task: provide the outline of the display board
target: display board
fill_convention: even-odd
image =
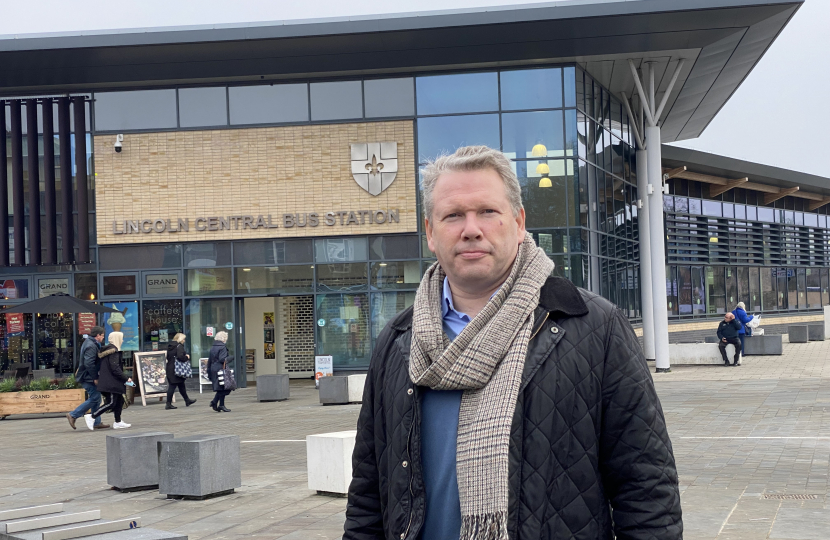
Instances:
[[[209,358],[199,358],[199,389],[202,394],[202,386],[207,385],[212,386],[209,376],[208,365]]]
[[[135,373],[139,383],[140,387],[142,402],[143,406],[146,406],[146,395],[167,393],[166,368],[166,352],[160,351],[152,351],[150,352],[134,352]]]

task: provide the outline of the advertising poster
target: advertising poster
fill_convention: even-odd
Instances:
[[[25,299],[29,297],[29,293],[28,289],[29,281],[25,279],[21,280],[5,280],[0,283],[0,296],[4,299]]]
[[[92,327],[96,325],[96,315],[92,313],[80,313],[77,315],[78,325],[78,333],[81,335],[87,335],[91,332]]]
[[[275,359],[275,347],[273,343],[264,343],[264,358],[267,359]]]
[[[25,331],[24,320],[24,315],[19,313],[6,313],[6,331],[7,335],[21,333]]]
[[[135,362],[135,367],[140,387],[142,398],[142,403],[146,406],[146,396],[152,394],[166,393],[167,389],[165,366],[166,368],[166,352],[143,352],[134,354]]]
[[[273,328],[274,326],[274,312],[264,312],[263,315],[263,323],[265,328]]]
[[[246,373],[256,373],[256,349],[246,349]]]
[[[319,378],[327,376],[333,376],[333,356],[315,356],[315,387],[319,387]]]
[[[209,358],[199,358],[199,372],[200,394],[201,392],[201,385],[212,385],[209,376],[208,368],[208,364]]]
[[[118,310],[118,312],[104,314],[104,327],[107,341],[111,332],[119,332],[123,334],[122,344],[120,350],[123,351],[139,351],[138,308],[137,302],[105,302],[105,306]]]

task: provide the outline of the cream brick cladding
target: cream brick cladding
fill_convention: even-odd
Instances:
[[[412,121],[389,122],[126,134],[121,154],[113,150],[113,135],[95,136],[97,240],[99,244],[120,244],[392,233],[417,231],[416,174]],[[374,197],[359,187],[351,175],[350,143],[398,141],[398,171],[396,179],[388,189]],[[254,223],[260,214],[267,220],[269,214],[278,228],[234,228],[216,231],[196,231],[195,218],[253,215]],[[324,225],[326,211],[399,210],[399,222],[341,225],[339,217],[333,226]],[[125,220],[169,220],[173,228],[180,218],[189,220],[189,231],[115,235],[113,231],[113,221],[123,230]],[[316,227],[283,227],[283,214],[305,213],[318,213],[320,224]]]

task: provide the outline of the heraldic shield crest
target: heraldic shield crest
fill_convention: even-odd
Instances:
[[[369,143],[351,143],[351,169],[353,178],[359,186],[373,196],[377,196],[384,191],[392,184],[396,177],[398,169],[397,152],[397,142],[373,142]]]

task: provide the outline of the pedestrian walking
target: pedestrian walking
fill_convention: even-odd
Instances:
[[[726,354],[726,346],[732,344],[735,349],[733,366],[738,366],[741,352],[741,341],[739,337],[739,332],[742,326],[731,312],[727,312],[718,326],[717,333],[719,340],[719,350],[722,356],[725,365],[729,366],[730,364]]]
[[[74,411],[67,413],[66,417],[72,429],[76,429],[75,421],[85,415],[89,411],[93,411],[101,406],[101,394],[97,388],[100,360],[98,356],[104,337],[104,329],[99,326],[95,326],[90,329],[88,336],[82,344],[79,354],[79,366],[75,373],[76,381],[87,393],[87,400],[77,407]],[[109,425],[103,423],[99,417],[94,420],[94,429],[109,429]]]
[[[745,305],[743,302],[739,302],[736,306],[732,313],[737,321],[742,325],[738,335],[740,342],[742,356],[744,354],[745,342],[745,337],[752,334],[752,329],[746,325],[752,321],[753,317],[747,314],[745,310]]]
[[[210,379],[212,383],[213,389],[216,393],[214,398],[209,405],[217,412],[231,412],[231,410],[225,407],[225,399],[232,391],[225,388],[225,373],[229,356],[226,344],[229,335],[224,330],[217,333],[209,354],[209,358],[208,362]]]
[[[185,353],[184,343],[186,339],[186,335],[182,333],[177,333],[168,345],[166,359],[166,377],[168,385],[166,405],[165,409],[178,409],[172,403],[173,396],[176,389],[178,389],[187,407],[198,401],[195,399],[189,399],[185,385],[186,378],[191,373],[190,355]]]
[[[115,421],[112,425],[113,429],[126,429],[132,425],[122,421],[121,415],[124,404],[123,394],[127,383],[132,383],[132,379],[123,373],[121,366],[121,354],[116,344],[110,343],[97,354],[100,362],[97,387],[104,397],[104,403],[90,414],[84,416],[87,426],[90,430],[94,429],[94,421],[100,418],[103,413],[113,412]]]
[[[370,362],[357,429],[343,540],[391,538],[434,540],[646,539],[677,540],[683,538],[677,470],[662,410],[642,350],[627,319],[615,305],[561,277],[550,277],[555,265],[526,231],[520,184],[510,161],[498,150],[476,145],[436,159],[423,169],[423,203],[427,241],[438,260],[424,274],[412,306],[391,319],[378,338]]]

